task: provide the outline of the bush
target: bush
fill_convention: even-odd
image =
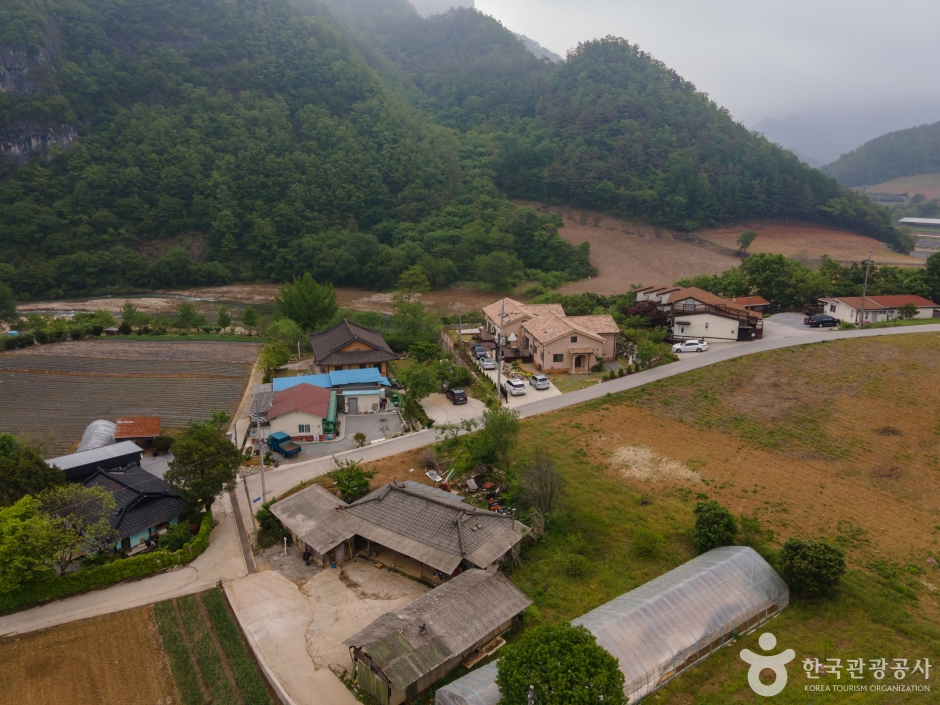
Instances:
[[[166,533],[160,536],[159,541],[159,546],[161,550],[168,551],[176,551],[182,549],[185,544],[191,539],[191,534],[187,523],[182,521],[176,525],[169,528]]]
[[[357,461],[347,460],[337,464],[337,469],[330,473],[330,477],[336,482],[343,500],[350,503],[363,496],[369,491],[369,481],[376,473],[372,471],[364,470]]]
[[[164,453],[170,450],[175,440],[172,436],[160,435],[152,440],[151,445],[153,450],[160,453]]]
[[[104,331],[104,327],[100,325],[94,325],[91,330],[93,337],[100,337]]]
[[[160,550],[114,561],[106,565],[92,567],[81,571],[34,582],[13,593],[0,594],[0,613],[4,614],[20,610],[46,601],[58,599],[100,588],[127,580],[145,577],[190,562],[206,550],[209,544],[209,536],[213,527],[212,513],[204,513],[198,534],[186,547],[174,552]]]
[[[281,542],[284,538],[288,538],[290,544],[292,538],[290,534],[284,527],[278,518],[270,511],[270,507],[277,500],[272,500],[262,505],[256,516],[256,520],[258,523],[258,545],[262,548],[267,548]]]
[[[698,553],[701,554],[718,547],[732,545],[738,529],[735,517],[729,510],[714,500],[703,501],[698,502],[693,510],[696,518],[692,534],[692,539]]]
[[[618,377],[622,377],[626,375],[627,371],[625,367],[621,367],[618,372]]]
[[[842,320],[839,324],[838,329],[842,331],[849,330],[853,330],[857,328],[856,325]]]
[[[69,331],[69,335],[72,340],[79,340],[84,337],[84,330],[80,328],[73,328]]]
[[[642,558],[651,558],[657,556],[665,542],[664,537],[648,528],[640,527],[634,530],[632,539],[631,550],[635,556]]]
[[[809,596],[818,596],[831,594],[837,587],[846,570],[843,550],[824,541],[803,540],[790,538],[784,544],[778,555],[778,562],[782,576],[792,592]]]
[[[50,342],[50,336],[48,332],[42,329],[35,331],[36,341],[41,344],[46,344]]]
[[[127,335],[131,334],[132,330],[130,323],[126,321],[122,321],[118,327],[119,331],[122,335]]]
[[[568,575],[575,578],[583,576],[587,571],[591,562],[583,556],[576,554],[569,554],[565,560],[565,570]]]

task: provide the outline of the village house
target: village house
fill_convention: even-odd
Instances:
[[[898,319],[901,306],[913,305],[917,311],[913,318],[925,318],[940,317],[940,306],[919,295],[889,295],[885,296],[865,296],[863,321],[866,325]],[[830,297],[819,299],[824,313],[844,322],[859,325],[862,311],[862,297]]]
[[[268,421],[269,433],[286,433],[292,440],[305,441],[312,441],[326,434],[336,433],[337,395],[335,391],[308,384],[299,384],[274,394],[270,408],[262,416]]]
[[[735,299],[726,299],[698,288],[652,286],[635,290],[637,302],[653,302],[668,315],[669,340],[745,341],[763,338],[763,316],[760,311],[770,303],[760,297],[739,297]]]
[[[393,482],[348,505],[319,485],[314,485],[272,505],[271,510],[291,533],[296,544],[318,565],[340,563],[359,553],[413,577],[433,585],[470,568],[494,568],[512,554],[518,554],[522,538],[529,530],[512,515],[483,510],[463,503],[463,497],[410,481]]]
[[[327,373],[332,371],[375,368],[383,375],[388,375],[387,363],[398,358],[388,345],[379,331],[363,327],[345,320],[326,331],[310,335],[309,339],[314,355],[314,363]]]
[[[471,569],[393,612],[382,615],[368,626],[342,643],[349,648],[353,675],[357,685],[383,705],[397,705],[414,698],[449,673],[463,661],[484,649],[488,652],[504,642],[499,637],[514,625],[518,615],[533,602],[501,573]]]

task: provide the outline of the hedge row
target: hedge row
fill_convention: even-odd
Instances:
[[[156,551],[115,561],[106,565],[93,567],[27,585],[16,592],[0,596],[0,614],[11,613],[47,601],[59,599],[104,587],[127,580],[145,577],[190,562],[207,549],[213,524],[212,512],[207,512],[203,518],[198,534],[189,544],[176,552]]]

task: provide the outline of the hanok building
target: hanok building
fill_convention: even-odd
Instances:
[[[385,341],[379,331],[363,327],[345,320],[328,330],[308,337],[313,351],[315,363],[320,366],[322,372],[341,370],[376,368],[383,376],[388,374],[387,362],[398,358]]]
[[[450,672],[463,661],[493,643],[514,624],[519,613],[531,604],[531,600],[499,572],[471,569],[427,593],[395,612],[382,615],[367,627],[343,642],[350,650],[352,673],[359,687],[383,705],[397,705],[413,698]]]
[[[393,482],[348,505],[319,485],[314,485],[272,505],[271,510],[292,534],[296,543],[319,565],[339,563],[360,552],[415,578],[435,585],[465,569],[494,567],[519,552],[522,538],[529,530],[511,515],[488,511],[464,504],[462,497],[411,481]]]

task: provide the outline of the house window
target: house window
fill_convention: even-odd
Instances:
[[[571,343],[575,343],[579,341],[578,340],[577,336],[571,336],[570,341]]]
[[[544,348],[542,348],[542,350],[540,352],[540,358],[543,362],[544,360]]]
[[[557,362],[556,363],[565,361],[564,360],[564,355],[562,354],[553,354],[553,362]]]
[[[366,369],[370,366],[366,364],[360,364],[359,367],[359,369]]]
[[[309,434],[311,431],[311,426],[308,424],[299,424],[298,427],[298,434]]]
[[[831,303],[829,309],[831,313],[834,313],[836,310],[836,305]]]

